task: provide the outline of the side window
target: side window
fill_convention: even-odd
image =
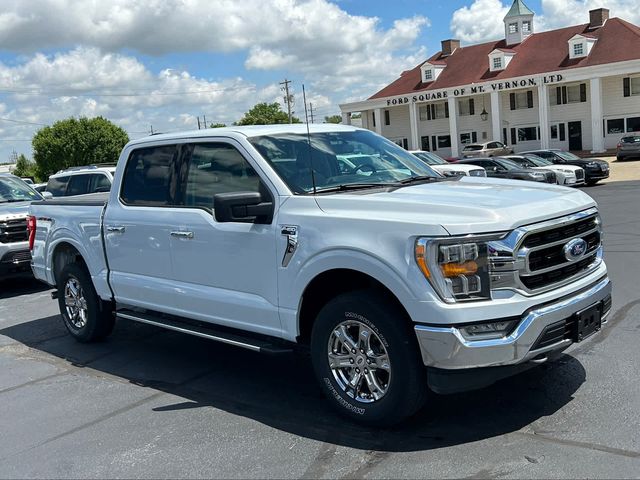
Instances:
[[[488,149],[500,148],[498,143],[496,142],[492,142],[486,145]]]
[[[262,192],[260,179],[255,171],[244,158],[239,151],[229,144],[221,143],[195,144],[189,163],[186,184],[184,191],[184,205],[190,207],[202,207],[208,209],[213,209],[213,196],[220,193],[241,192]]]
[[[50,178],[47,185],[46,190],[51,193],[55,197],[60,196],[64,196],[67,188],[67,184],[69,180],[69,176],[65,176],[63,177],[58,177]]]
[[[92,174],[91,177],[92,177],[89,189],[89,193],[100,192],[108,192],[111,186],[111,182],[107,176],[103,174]]]
[[[89,182],[92,176],[88,174],[84,174],[82,175],[75,175],[71,176],[67,190],[66,196],[71,196],[87,194],[89,191]]]
[[[132,152],[128,160],[124,174],[120,197],[124,204],[142,206],[169,206],[173,204],[176,196],[177,184],[176,165],[178,148],[174,145],[136,149]]]

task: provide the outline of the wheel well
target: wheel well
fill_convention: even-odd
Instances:
[[[79,263],[86,267],[86,263],[77,249],[69,243],[62,243],[55,247],[53,255],[53,269],[54,279],[57,283],[59,274],[65,266],[71,263]]]
[[[322,273],[315,277],[307,286],[302,297],[299,316],[299,341],[304,344],[309,344],[313,324],[322,307],[330,300],[338,295],[357,290],[374,290],[380,295],[396,306],[404,321],[410,323],[410,318],[405,308],[393,293],[383,284],[371,276],[358,271],[347,269],[334,269]]]

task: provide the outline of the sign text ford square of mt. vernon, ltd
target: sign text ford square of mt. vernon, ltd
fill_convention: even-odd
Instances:
[[[538,85],[537,81],[535,77],[525,79],[504,81],[475,86],[463,87],[455,89],[443,90],[435,92],[427,92],[410,96],[405,96],[387,99],[387,105],[397,105],[442,99],[445,99],[451,96],[455,97],[485,93],[492,91],[506,90],[534,86]],[[543,84],[549,84],[559,82],[563,80],[562,74],[555,74],[542,77]]]

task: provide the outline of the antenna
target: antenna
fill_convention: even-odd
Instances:
[[[309,151],[308,149],[309,155],[309,161],[311,168],[311,176],[314,196],[317,193],[315,177],[312,158],[312,152],[310,132],[306,98],[305,86],[302,83],[303,99],[305,110],[305,115],[307,135],[307,140]]]

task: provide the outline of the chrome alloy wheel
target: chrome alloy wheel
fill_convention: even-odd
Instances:
[[[84,292],[78,280],[70,276],[65,285],[64,292],[64,296],[66,312],[69,319],[73,326],[78,329],[83,328],[87,322],[87,302],[84,296]]]
[[[342,390],[350,397],[362,403],[370,403],[380,400],[387,392],[391,378],[391,366],[386,348],[376,333],[367,325],[359,321],[350,320],[341,323],[335,327],[329,339],[328,346],[328,361],[334,378]]]

